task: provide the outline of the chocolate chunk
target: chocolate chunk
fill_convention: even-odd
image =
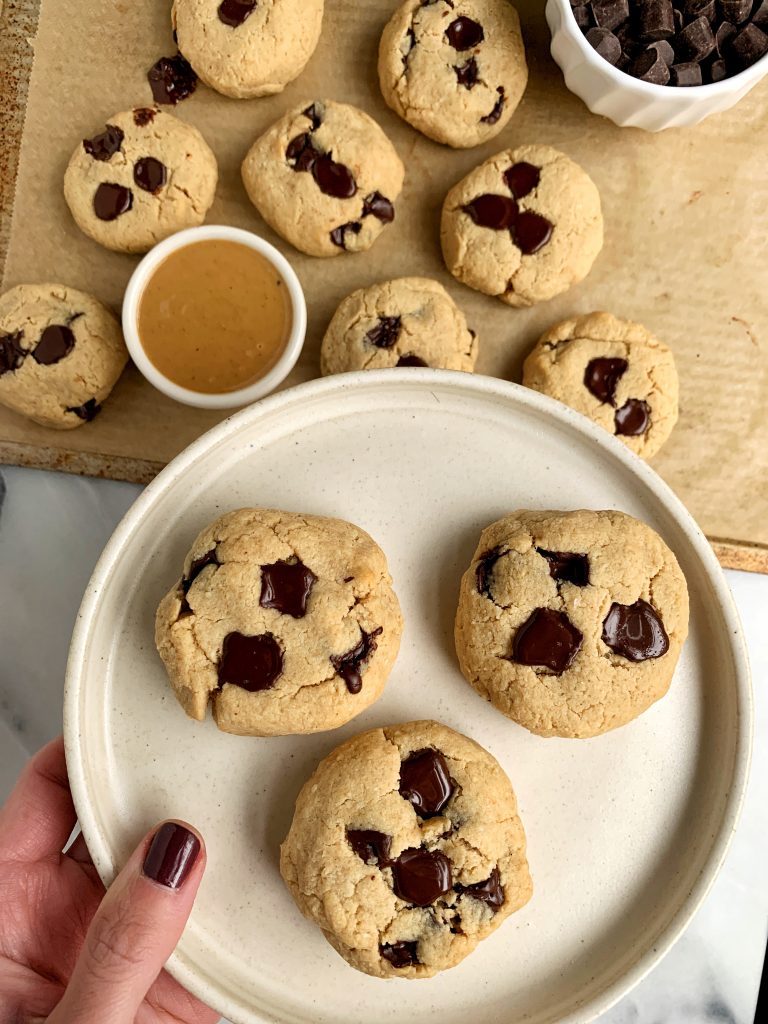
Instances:
[[[645,49],[654,51],[663,62],[668,66],[672,65],[675,60],[675,52],[673,46],[666,40],[662,40],[651,44]]]
[[[357,191],[356,181],[351,171],[346,165],[334,161],[330,153],[326,153],[317,157],[312,166],[312,174],[318,186],[323,193],[332,197],[341,199],[353,197]]]
[[[701,66],[697,63],[690,62],[673,65],[670,69],[670,85],[681,87],[696,86],[701,85],[703,81]]]
[[[374,863],[380,867],[384,867],[390,865],[390,854],[392,837],[376,830],[353,830],[347,829],[346,834],[347,839],[355,854],[368,864]]]
[[[715,38],[709,21],[704,17],[699,17],[681,30],[675,38],[674,43],[675,55],[683,62],[693,61],[698,62],[710,55],[715,49]]]
[[[400,941],[392,944],[384,944],[380,945],[379,950],[382,958],[391,963],[395,968],[399,969],[419,963],[417,956],[417,949],[418,943],[415,941]]]
[[[630,74],[641,80],[660,85],[667,85],[670,77],[669,68],[655,50],[647,49],[630,64],[628,69]]]
[[[138,160],[134,167],[134,181],[143,190],[156,195],[165,185],[167,181],[167,169],[162,162],[152,157],[145,157]]]
[[[591,0],[591,8],[595,23],[598,28],[611,30],[617,27],[628,19],[630,15],[629,6],[629,0]]]
[[[577,6],[572,6],[572,12],[578,26],[585,33],[593,24],[590,7],[584,3]]]
[[[717,28],[715,34],[715,48],[718,55],[724,56],[724,49],[728,43],[737,34],[737,28],[729,22],[723,21]]]
[[[74,414],[86,422],[91,422],[98,415],[101,410],[101,405],[93,398],[86,401],[83,405],[76,407],[67,407],[66,411]]]
[[[257,0],[222,0],[218,8],[218,18],[224,24],[230,27],[236,28],[243,24],[256,8],[257,4]]]
[[[153,108],[135,108],[133,111],[133,115],[134,123],[139,127],[144,127],[151,123],[155,118],[157,111]]]
[[[107,124],[104,132],[90,139],[83,140],[83,146],[87,154],[96,160],[103,162],[109,161],[114,154],[120,151],[124,137],[124,133],[119,127]]]
[[[715,18],[716,10],[715,0],[678,0],[678,4],[681,8],[686,20],[690,21],[702,16],[706,17],[708,21],[712,22]]]
[[[349,222],[334,229],[330,232],[331,242],[341,248],[346,250],[346,237],[347,231],[358,235],[362,229],[362,224],[359,222]]]
[[[597,53],[611,64],[616,65],[621,57],[622,49],[619,39],[609,29],[596,27],[589,30],[586,35],[587,40]]]
[[[736,25],[742,24],[749,18],[754,0],[719,0],[719,5],[722,16],[724,19]]]
[[[498,867],[494,867],[488,879],[484,881],[467,886],[457,886],[457,891],[485,903],[495,913],[502,907],[505,901],[505,896],[501,881]]]
[[[709,71],[709,78],[711,82],[718,82],[723,80],[728,77],[727,65],[725,61],[721,59],[717,59],[710,64]]]
[[[601,403],[615,406],[615,394],[618,382],[628,368],[628,361],[622,358],[597,358],[590,361],[585,371],[584,385]]]
[[[364,203],[362,217],[372,215],[383,223],[391,223],[395,218],[395,212],[394,207],[391,201],[378,192],[374,192],[365,198]]]
[[[52,365],[57,363],[68,355],[74,347],[75,343],[74,333],[68,326],[58,325],[50,325],[44,329],[38,343],[32,352],[32,356],[39,365]]]
[[[675,33],[675,23],[672,0],[636,0],[636,13],[639,27],[638,38],[644,42],[651,42],[669,38]]]
[[[412,353],[408,353],[400,356],[396,365],[399,367],[427,367],[430,365],[420,357]]]
[[[531,211],[527,211],[519,214],[512,226],[511,231],[514,242],[524,255],[530,255],[536,253],[550,241],[553,231],[553,226],[551,222],[541,215]]]
[[[455,789],[444,755],[439,751],[428,748],[413,752],[401,763],[399,789],[400,794],[412,804],[417,814],[423,818],[429,818],[440,813],[447,804]]]
[[[382,634],[384,628],[378,627],[369,634],[361,628],[361,639],[354,648],[342,655],[332,655],[330,660],[336,672],[345,682],[348,691],[352,694],[358,694],[362,688],[362,679],[361,670],[371,656],[377,648],[376,637]]]
[[[538,185],[540,180],[540,168],[526,162],[518,162],[506,171],[504,175],[505,182],[517,200],[529,195]]]
[[[537,552],[546,559],[549,565],[550,576],[557,581],[569,582],[581,588],[589,584],[589,560],[587,555],[575,553],[557,552],[536,548]]]
[[[570,666],[581,647],[583,638],[582,634],[570,621],[565,613],[538,607],[518,630],[514,639],[512,660],[524,665],[547,667],[559,676]]]
[[[262,567],[262,585],[259,603],[264,608],[269,608],[298,619],[306,615],[307,603],[317,578],[314,573],[297,559],[293,561],[282,560]]]
[[[278,642],[270,632],[255,636],[247,636],[237,632],[230,632],[224,639],[218,671],[219,688],[227,684],[237,686],[249,692],[255,692],[271,689],[283,671],[283,652]]]
[[[104,221],[112,221],[130,210],[133,204],[133,195],[130,189],[115,183],[101,183],[96,190],[93,201],[93,208],[97,217]]]
[[[194,93],[197,85],[197,75],[184,57],[179,53],[172,57],[164,57],[158,60],[149,71],[147,77],[156,103],[163,104],[175,105]]]
[[[667,653],[669,646],[669,640],[661,619],[653,606],[641,599],[631,605],[613,603],[603,623],[602,641],[617,654],[631,662],[639,662],[660,657]]]
[[[510,228],[518,216],[518,206],[514,199],[499,195],[491,194],[486,194],[478,197],[467,204],[463,208],[477,225],[495,230],[506,230]]]
[[[310,120],[312,125],[311,131],[315,131],[322,125],[322,116],[316,105],[314,103],[303,111],[304,116]]]
[[[21,345],[21,341],[23,337],[23,331],[17,331],[19,332],[0,334],[0,376],[6,373],[15,371],[21,366],[27,354],[26,350]]]
[[[311,171],[320,155],[320,152],[315,147],[311,137],[311,133],[304,133],[291,140],[286,150],[286,159],[293,164],[293,170],[297,172],[306,172]]]
[[[493,600],[490,589],[490,577],[496,563],[503,554],[499,546],[482,554],[478,560],[475,571],[475,575],[478,592],[492,600]]]
[[[498,98],[493,108],[490,113],[480,118],[481,122],[491,125],[496,124],[500,118],[504,108],[505,102],[505,91],[503,87],[497,87]]]
[[[188,576],[182,578],[181,585],[184,595],[186,595],[193,584],[204,568],[210,565],[219,566],[216,547],[197,558],[192,560]]]
[[[750,23],[734,36],[728,45],[729,55],[738,69],[742,70],[754,64],[768,52],[768,35],[755,25]]]
[[[617,410],[614,417],[616,434],[627,436],[638,436],[646,432],[651,423],[650,408],[646,402],[638,399],[629,399],[621,408]]]
[[[445,33],[450,45],[457,51],[464,51],[477,46],[484,40],[484,31],[481,25],[469,17],[461,16],[450,23]]]
[[[457,76],[458,83],[471,90],[477,83],[479,79],[479,74],[477,62],[475,58],[471,57],[465,64],[454,66],[454,70]]]
[[[392,348],[396,343],[400,334],[401,328],[401,316],[394,316],[392,317],[379,317],[378,324],[366,333],[365,338],[367,342],[379,348],[386,349]]]
[[[450,891],[453,885],[451,862],[442,852],[423,849],[413,848],[405,850],[392,864],[393,886],[396,895],[407,903],[422,907],[428,906]]]

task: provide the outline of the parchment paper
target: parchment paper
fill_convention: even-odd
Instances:
[[[518,0],[532,73],[528,90],[511,123],[494,142],[470,151],[453,151],[423,138],[385,107],[375,71],[378,38],[396,0],[327,0],[322,42],[304,74],[280,96],[244,102],[223,98],[203,86],[176,113],[199,127],[219,157],[221,176],[217,199],[208,221],[237,224],[261,233],[286,253],[308,293],[309,331],[304,353],[289,385],[317,376],[320,338],[339,300],[355,288],[392,276],[426,273],[446,285],[478,332],[481,344],[478,372],[519,381],[522,359],[540,332],[567,315],[601,308],[642,322],[673,347],[681,377],[681,421],[654,466],[683,499],[710,538],[768,547],[768,191],[768,82],[763,83],[735,109],[696,128],[653,135],[620,128],[591,114],[566,88],[548,50],[549,38],[541,0]],[[77,141],[98,131],[114,112],[152,101],[145,70],[161,55],[174,53],[167,0],[43,0],[3,286],[50,279],[88,290],[117,308],[136,259],[107,252],[78,232],[63,201],[61,183],[65,165]],[[459,285],[445,270],[439,249],[439,211],[445,192],[472,167],[503,147],[538,141],[560,147],[589,171],[602,193],[607,242],[587,281],[559,298],[528,311],[516,311]],[[303,256],[274,235],[247,201],[238,168],[253,139],[291,105],[318,96],[353,102],[372,114],[389,134],[406,164],[407,179],[394,224],[367,254],[319,260]],[[163,398],[129,368],[98,420],[76,431],[58,435],[0,409],[0,453],[9,458],[143,480],[222,416],[194,411]]]

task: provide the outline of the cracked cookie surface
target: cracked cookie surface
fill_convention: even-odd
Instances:
[[[196,128],[155,107],[146,107],[115,114],[94,137],[81,141],[70,159],[64,178],[64,195],[73,217],[80,229],[95,241],[112,250],[133,253],[146,252],[158,242],[177,231],[202,224],[214,198],[218,177],[217,163],[212,151]]]
[[[603,221],[598,190],[585,171],[568,157],[549,146],[531,145],[498,153],[473,170],[448,193],[442,209],[441,240],[446,266],[457,279],[477,291],[496,297],[514,307],[528,307],[562,293],[586,277],[603,245]]]
[[[673,552],[649,526],[618,511],[517,511],[484,529],[471,564],[462,579],[455,628],[456,648],[462,672],[471,685],[505,715],[539,735],[584,738],[600,734],[630,722],[667,693],[688,629],[688,594],[685,580]]]
[[[459,963],[485,938],[531,898],[532,886],[526,855],[526,841],[511,783],[497,761],[477,743],[437,722],[419,721],[366,732],[344,743],[323,760],[300,792],[290,831],[281,849],[281,873],[302,914],[319,925],[328,941],[352,967],[376,977],[426,978]]]
[[[278,93],[301,73],[316,48],[320,36],[325,0],[187,0],[173,0],[172,23],[177,35],[179,49],[192,66],[200,79],[218,92],[234,98],[250,98]]]
[[[78,290],[59,284],[17,285],[0,297],[0,403],[45,426],[60,429],[73,429],[91,421],[97,415],[125,367],[128,357],[119,322],[113,313],[94,298]]]
[[[155,641],[177,698],[189,717],[203,720],[210,702],[217,727],[224,731],[244,735],[283,735],[335,729],[357,715],[380,697],[399,648],[403,622],[383,552],[366,532],[343,520],[263,509],[242,509],[222,516],[198,535],[185,561],[182,577],[161,601],[156,614]]]
[[[672,351],[642,326],[604,312],[596,312],[561,322],[546,332],[539,340],[524,363],[522,384],[559,400],[580,412],[619,438],[642,458],[651,458],[668,438],[678,419],[678,377]]]
[[[323,339],[321,350],[321,372],[325,375],[350,371],[401,366],[425,366],[472,372],[477,358],[478,345],[475,333],[468,328],[464,315],[439,282],[424,278],[402,278],[377,284],[356,291],[342,301],[331,321]]]
[[[415,128],[436,141],[458,148],[478,145],[496,136],[508,123],[526,88],[528,73],[518,13],[506,0],[407,0],[393,14],[382,35],[378,65],[382,93],[388,105]]]
[[[383,230],[395,220],[395,202],[402,189],[405,168],[388,138],[375,121],[362,111],[346,104],[320,100],[304,102],[287,113],[254,142],[241,167],[246,192],[267,223],[296,248],[312,256],[330,257],[369,249]]]

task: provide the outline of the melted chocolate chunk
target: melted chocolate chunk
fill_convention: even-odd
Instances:
[[[219,688],[229,684],[237,686],[249,692],[255,692],[270,689],[283,672],[283,652],[275,637],[269,633],[253,636],[247,636],[237,632],[231,632],[224,639],[218,671]]]
[[[546,559],[549,565],[550,576],[555,580],[569,582],[581,588],[589,584],[589,560],[587,555],[573,553],[555,552],[537,548],[537,552]]]
[[[450,45],[459,52],[478,46],[484,39],[484,30],[479,23],[468,17],[460,16],[450,23],[445,34]]]
[[[409,353],[400,356],[396,365],[399,367],[427,367],[430,365],[420,357],[413,353]]]
[[[584,384],[589,391],[603,404],[615,405],[615,393],[619,381],[628,368],[628,361],[621,358],[597,358],[590,361],[585,371]]]
[[[304,133],[292,139],[286,150],[286,157],[289,163],[293,163],[293,170],[297,172],[306,172],[311,171],[320,154],[315,147],[311,137],[311,133]]]
[[[32,352],[32,356],[39,365],[52,365],[57,363],[71,352],[75,344],[74,334],[68,326],[58,325],[51,325],[45,328],[36,347]]]
[[[133,116],[134,122],[138,127],[142,127],[146,126],[152,122],[158,112],[153,108],[135,108],[133,111]]]
[[[230,27],[236,28],[243,24],[253,12],[257,6],[257,0],[222,0],[218,8],[218,18],[224,24]]]
[[[524,255],[530,255],[536,253],[548,243],[552,237],[553,227],[551,222],[539,214],[529,211],[519,214],[511,228],[512,236],[515,243]]]
[[[393,887],[396,895],[409,904],[423,907],[428,906],[450,891],[453,884],[451,862],[442,852],[423,849],[412,848],[404,851],[391,865],[393,874]]]
[[[407,65],[410,54],[416,44],[416,35],[414,30],[412,27],[407,30],[404,39],[408,41],[407,46],[401,47],[402,55],[402,61],[404,65]]]
[[[380,867],[384,867],[390,865],[390,854],[392,837],[388,835],[375,830],[353,830],[347,829],[346,836],[350,845],[357,856],[366,863],[374,863]]]
[[[272,564],[262,566],[262,588],[259,602],[262,607],[274,609],[295,618],[305,617],[309,596],[318,577],[299,560],[293,562],[283,560]]]
[[[616,434],[627,436],[636,436],[644,434],[650,425],[651,419],[649,406],[645,401],[637,399],[629,399],[622,407],[617,410],[614,417]]]
[[[441,812],[450,799],[456,787],[450,776],[445,758],[442,752],[427,748],[413,753],[401,763],[399,789],[401,796],[412,804],[417,814],[423,818],[433,817]]]
[[[475,571],[477,587],[479,593],[493,600],[490,590],[490,577],[496,563],[503,554],[499,546],[482,554],[478,560]]]
[[[27,354],[26,350],[21,347],[21,342],[23,335],[22,331],[5,334],[0,334],[0,376],[6,373],[15,371],[21,366]]]
[[[133,204],[133,195],[130,189],[116,183],[101,183],[96,190],[93,201],[93,208],[97,217],[105,222],[113,221],[131,209]]]
[[[101,410],[101,406],[94,398],[87,400],[83,405],[76,407],[67,407],[66,411],[74,414],[86,422],[91,422],[98,415]]]
[[[374,192],[365,198],[362,217],[373,215],[383,223],[391,223],[395,217],[395,211],[392,202],[378,192]]]
[[[518,162],[507,170],[504,175],[505,182],[516,199],[520,199],[528,195],[538,186],[540,179],[540,168],[526,162]]]
[[[479,79],[479,70],[475,57],[471,57],[467,62],[462,65],[453,66],[459,84],[470,90],[476,85]]]
[[[392,317],[379,317],[378,323],[370,330],[366,333],[365,338],[366,342],[382,349],[390,349],[395,345],[399,337],[401,329],[401,316],[394,316]]]
[[[661,657],[668,652],[669,640],[661,619],[652,605],[641,599],[631,605],[624,605],[613,603],[603,623],[602,641],[617,654],[633,663]]]
[[[184,595],[186,595],[193,584],[204,568],[210,565],[219,566],[216,547],[214,547],[202,556],[192,561],[190,568],[189,575],[182,578],[181,584]]]
[[[456,886],[458,891],[483,902],[495,913],[502,907],[505,901],[505,894],[501,882],[498,867],[494,867],[488,879],[482,882],[467,886]]]
[[[392,944],[384,944],[380,945],[379,950],[382,958],[388,961],[396,968],[403,968],[419,963],[417,956],[417,949],[418,943],[415,941],[400,941]]]
[[[330,152],[317,157],[312,166],[312,174],[318,186],[323,193],[332,197],[341,199],[353,197],[357,191],[357,185],[353,174],[346,165],[333,161]]]
[[[498,98],[492,110],[486,115],[480,118],[481,122],[491,125],[496,124],[500,118],[505,105],[505,92],[503,87],[497,87]]]
[[[83,140],[83,146],[86,152],[94,159],[103,162],[109,161],[114,154],[120,151],[124,137],[124,133],[119,127],[107,124],[104,132],[90,139]]]
[[[561,675],[571,664],[581,647],[583,638],[582,634],[570,621],[565,613],[538,607],[518,630],[514,639],[512,660],[523,665],[547,667],[557,675]]]
[[[167,169],[163,163],[152,157],[146,157],[138,160],[134,167],[134,181],[143,190],[156,195],[165,185],[167,181]]]
[[[332,655],[330,659],[333,666],[338,675],[344,680],[349,692],[353,694],[359,693],[362,688],[362,679],[361,670],[377,647],[376,639],[383,631],[383,627],[379,627],[370,633],[366,633],[361,627],[361,639],[355,647],[343,655]]]
[[[303,111],[303,113],[311,122],[311,132],[316,130],[322,125],[322,117],[314,103]]]
[[[155,102],[162,104],[175,105],[194,93],[197,85],[197,75],[184,57],[180,53],[170,57],[161,57],[150,70],[147,75]]]
[[[346,250],[346,233],[351,232],[358,235],[362,229],[362,224],[359,222],[349,222],[334,229],[330,232],[330,237],[333,244],[341,248]]]
[[[518,207],[515,200],[505,196],[490,194],[483,194],[464,206],[464,210],[472,219],[479,226],[501,231],[510,229],[518,216]]]

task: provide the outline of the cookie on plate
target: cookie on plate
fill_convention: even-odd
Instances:
[[[603,244],[603,223],[600,198],[595,184],[582,168],[560,152],[548,146],[535,145],[502,151],[473,170],[448,193],[442,211],[441,238],[444,257],[451,274],[468,286],[515,307],[527,307],[556,296],[584,278],[589,272]]]
[[[546,332],[539,340],[524,363],[522,384],[566,403],[617,436],[642,458],[649,458],[657,452],[669,436],[678,418],[678,377],[672,351],[642,326],[604,312],[595,312],[561,322]]]
[[[342,301],[328,327],[321,346],[321,372],[325,375],[349,371],[404,366],[444,368],[472,372],[476,361],[478,346],[475,333],[468,328],[464,315],[441,285],[434,280],[412,277],[383,282],[354,292]]]
[[[382,93],[388,105],[413,126],[432,139],[457,148],[471,147],[490,140],[506,126],[525,91],[528,73],[518,14],[507,0],[442,0],[426,4],[421,0],[405,0],[392,16],[383,33],[380,45],[378,67]]]
[[[375,977],[426,978],[457,964],[506,919],[529,901],[532,891],[524,833],[511,783],[496,760],[476,742],[434,721],[419,721],[363,733],[344,743],[323,760],[300,792],[291,828],[281,850],[281,874],[302,913],[319,925],[328,941],[352,967]]]
[[[470,566],[462,578],[455,630],[456,648],[462,672],[472,686],[504,714],[538,735],[585,738],[607,732],[634,719],[667,693],[688,628],[688,597],[686,583],[674,554],[649,526],[618,511],[515,511],[484,530]]]
[[[113,313],[94,298],[80,291],[58,284],[25,284],[14,287],[0,297],[0,403],[42,425],[60,429],[73,429],[90,421],[97,415],[125,367],[128,357],[119,322]]]
[[[65,173],[63,194],[79,228],[98,243],[112,250],[133,253],[145,252],[166,237],[182,229],[202,224],[214,198],[218,176],[216,159],[199,130],[154,106],[126,111],[110,118],[103,131],[77,145]]]
[[[173,0],[172,21],[180,51],[192,66],[200,79],[219,93],[235,98],[250,98],[278,93],[301,73],[316,48],[320,36],[325,0]]]
[[[328,257],[367,250],[395,217],[394,202],[401,192],[405,168],[388,138],[375,121],[362,111],[343,103],[318,100],[300,105],[287,113],[255,142],[242,164],[242,176],[248,195],[269,226],[298,249],[310,255]]]
[[[335,729],[360,713],[380,696],[399,649],[403,623],[383,552],[365,531],[342,520],[263,509],[244,509],[223,515],[200,533],[185,560],[182,577],[160,603],[156,617],[155,641],[177,698],[189,716],[202,721],[210,702],[217,725],[222,731],[244,735],[283,735]]]

